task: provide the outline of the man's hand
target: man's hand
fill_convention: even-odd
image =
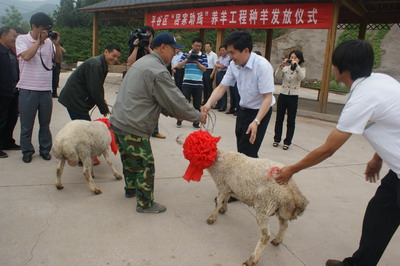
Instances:
[[[202,113],[203,115],[201,121],[199,121],[200,123],[205,124],[206,124],[207,114]]]
[[[281,185],[287,184],[292,177],[294,173],[294,172],[291,167],[292,166],[289,166],[281,168],[279,173],[278,174],[275,178],[276,182]],[[268,175],[267,173],[267,177],[268,179]]]
[[[368,181],[372,183],[376,183],[379,179],[379,173],[382,167],[382,160],[376,153],[373,158],[368,162],[365,172],[365,177],[366,181]]]
[[[246,134],[249,134],[251,131],[251,135],[249,141],[251,144],[255,144],[254,143],[256,139],[256,137],[258,126],[254,120],[249,126],[246,132]]]

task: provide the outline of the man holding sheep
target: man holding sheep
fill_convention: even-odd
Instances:
[[[362,134],[374,149],[375,153],[367,165],[365,172],[365,179],[370,182],[376,182],[379,178],[379,174],[383,161],[389,166],[390,170],[383,179],[374,196],[370,201],[366,210],[363,223],[362,234],[358,250],[352,256],[341,261],[335,260],[326,261],[326,266],[355,265],[371,266],[377,264],[400,223],[400,137],[400,106],[398,102],[400,98],[400,82],[385,74],[372,73],[374,55],[370,44],[361,40],[352,40],[343,43],[336,48],[333,54],[332,61],[336,81],[342,82],[350,89],[349,98],[343,110],[336,128],[330,134],[325,143],[311,152],[299,162],[282,168],[280,173],[275,180],[280,184],[286,184],[293,174],[319,163],[332,155],[349,139],[352,134]]]
[[[137,196],[137,212],[144,213],[160,213],[166,211],[166,207],[161,204],[154,202],[154,177],[155,173],[154,160],[150,143],[150,136],[159,118],[160,113],[169,116],[194,122],[205,122],[206,117],[191,106],[172,79],[167,67],[175,54],[175,49],[183,49],[181,45],[177,44],[174,37],[167,33],[160,33],[153,39],[152,46],[153,52],[139,59],[128,71],[119,89],[116,101],[113,107],[113,112],[110,117],[111,129],[115,132],[116,140],[121,156],[126,186],[125,191],[126,198]]]

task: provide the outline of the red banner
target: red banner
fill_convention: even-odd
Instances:
[[[242,28],[298,28],[321,29],[327,29],[331,28],[332,20],[333,4],[328,3],[326,4],[299,4],[259,5],[229,6],[179,10],[150,13],[147,14],[146,25],[150,25],[155,29],[172,29],[177,28],[192,29],[201,28],[218,29],[233,28],[237,29]]]

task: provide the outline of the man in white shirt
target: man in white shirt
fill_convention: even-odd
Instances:
[[[36,113],[38,113],[39,127],[39,148],[40,156],[45,160],[51,160],[50,152],[52,147],[52,137],[50,129],[50,125],[52,110],[52,79],[53,57],[56,63],[60,63],[62,59],[61,45],[59,44],[60,34],[49,31],[53,21],[48,15],[42,12],[33,14],[30,20],[31,30],[28,34],[18,36],[16,42],[16,54],[19,59],[20,77],[18,84],[16,85],[19,90],[19,107],[21,130],[20,140],[21,150],[23,154],[22,160],[26,163],[30,163],[35,150],[31,142]]]
[[[208,66],[205,72],[203,72],[203,82],[204,86],[203,97],[203,103],[207,102],[207,101],[210,96],[213,89],[212,87],[213,81],[213,77],[211,77],[211,74],[214,68],[215,63],[216,63],[218,58],[215,52],[212,51],[212,44],[210,43],[205,43],[205,48],[208,64]]]
[[[332,61],[336,82],[342,82],[350,89],[349,98],[343,110],[336,128],[330,134],[324,144],[311,152],[299,162],[281,169],[281,173],[275,179],[280,185],[288,182],[292,175],[306,168],[316,165],[332,155],[349,139],[352,134],[362,134],[376,151],[366,167],[365,174],[366,181],[375,182],[379,179],[379,174],[383,161],[389,166],[390,170],[382,180],[377,192],[370,201],[366,210],[363,223],[362,234],[358,249],[352,256],[342,261],[334,260],[328,260],[326,266],[355,265],[371,266],[377,265],[385,249],[400,223],[400,115],[400,106],[398,102],[400,98],[400,83],[388,75],[372,73],[374,55],[370,44],[361,40],[352,40],[343,43],[336,48],[333,54]]]
[[[235,132],[237,141],[237,151],[251,157],[258,158],[258,152],[265,134],[272,112],[272,105],[276,102],[273,96],[274,88],[273,68],[266,59],[251,52],[253,47],[251,35],[245,31],[234,31],[227,37],[225,42],[228,53],[232,59],[225,75],[221,83],[214,90],[207,102],[201,109],[206,114],[211,108],[224,94],[230,86],[234,86],[236,82],[240,96],[240,107],[237,115]]]
[[[182,91],[182,86],[184,74],[184,68],[176,68],[177,64],[178,65],[183,54],[182,50],[180,49],[175,49],[176,53],[176,55],[172,58],[171,65],[172,72],[174,76],[174,80],[177,87]]]

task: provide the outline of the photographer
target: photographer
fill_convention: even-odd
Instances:
[[[203,88],[204,88],[203,81],[203,72],[207,70],[208,65],[207,56],[201,53],[202,45],[203,41],[198,38],[192,39],[192,50],[188,53],[184,53],[181,58],[180,63],[176,65],[176,68],[184,68],[185,70],[184,78],[182,87],[182,91],[189,103],[192,96],[193,98],[193,105],[195,109],[200,110]],[[179,129],[182,125],[182,121],[178,120],[176,125]],[[193,126],[195,128],[200,128],[199,123],[194,121]]]
[[[153,51],[152,50],[150,46],[152,42],[154,35],[155,31],[154,30],[151,26],[143,26],[143,27],[132,32],[128,44],[130,48],[130,55],[127,60],[127,66],[130,66],[129,67],[139,59],[145,55],[149,54]]]
[[[40,128],[39,131],[39,148],[40,156],[47,161],[51,159],[50,151],[52,147],[52,136],[50,130],[50,123],[52,111],[52,79],[53,57],[55,54],[55,62],[60,63],[62,59],[62,53],[60,43],[59,45],[60,34],[50,30],[52,23],[51,17],[42,12],[33,14],[30,20],[31,30],[28,34],[18,36],[16,42],[16,53],[19,59],[20,75],[20,79],[17,85],[19,92],[19,106],[21,129],[20,145],[23,156],[22,160],[26,163],[30,163],[35,150],[31,142],[34,123],[37,111]]]
[[[289,59],[285,59],[275,72],[275,77],[282,76],[282,84],[281,91],[278,97],[275,127],[275,133],[273,145],[274,147],[278,147],[282,135],[283,123],[285,114],[287,111],[287,126],[286,137],[283,142],[283,150],[288,150],[293,138],[295,127],[295,122],[298,105],[298,97],[300,89],[300,83],[305,77],[306,70],[300,66],[304,62],[304,58],[302,52],[298,50],[294,50],[289,55]]]
[[[130,38],[128,42],[130,49],[130,55],[127,60],[127,66],[129,67],[135,63],[138,60],[144,56],[152,52],[151,46],[153,38],[155,33],[154,29],[150,26],[146,25],[139,29],[138,29],[131,33]],[[167,137],[159,132],[158,123],[157,123],[152,134],[152,136],[157,138],[164,139]]]

